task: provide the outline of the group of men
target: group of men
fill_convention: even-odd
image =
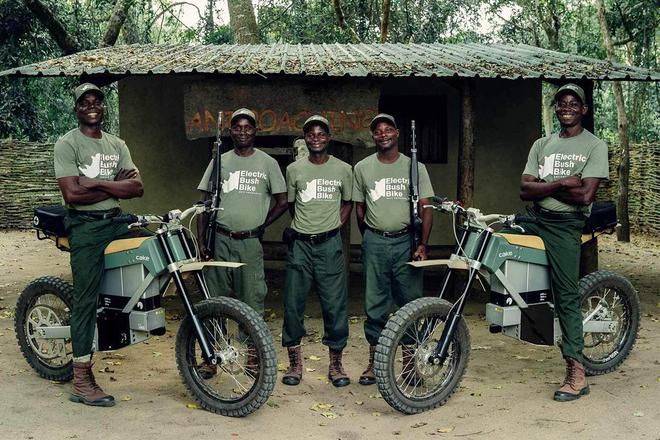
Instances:
[[[221,156],[221,180],[220,209],[214,226],[219,237],[213,250],[201,250],[216,259],[243,262],[247,265],[234,270],[210,269],[208,277],[211,293],[223,295],[231,292],[262,315],[267,288],[264,280],[263,253],[260,240],[265,228],[288,209],[292,219],[290,227],[284,229],[283,240],[288,246],[282,338],[282,345],[286,347],[290,363],[281,381],[286,385],[299,385],[303,374],[302,338],[305,334],[304,315],[307,298],[313,286],[320,299],[324,325],[322,343],[329,348],[329,380],[337,387],[349,385],[350,379],[342,366],[342,353],[348,340],[347,281],[340,228],[348,221],[355,201],[358,224],[363,235],[363,254],[366,282],[366,308],[365,334],[370,345],[368,367],[359,379],[362,384],[374,384],[373,359],[375,346],[394,303],[399,307],[422,294],[422,273],[407,264],[411,257],[409,180],[410,159],[398,152],[399,132],[394,118],[386,114],[378,114],[369,124],[378,151],[356,165],[354,172],[350,165],[329,154],[328,149],[332,138],[329,120],[315,114],[305,121],[302,134],[309,153],[286,167],[286,180],[274,159],[254,147],[258,128],[255,114],[249,109],[238,109],[232,115],[229,128],[234,148]],[[424,259],[432,221],[431,214],[423,211],[422,243],[414,253],[416,258]],[[420,165],[420,208],[433,194],[430,179],[424,166]],[[207,199],[210,195],[214,163],[212,159],[198,187]],[[205,374],[213,374],[214,367],[203,365]],[[206,225],[202,222],[198,234],[204,237]]]
[[[285,385],[299,385],[303,375],[302,339],[305,334],[304,315],[306,300],[313,285],[319,295],[324,323],[323,344],[329,348],[328,379],[339,388],[351,382],[342,365],[342,354],[348,339],[347,284],[340,228],[348,221],[354,204],[362,241],[362,253],[365,282],[365,335],[369,345],[367,367],[358,380],[361,385],[375,384],[373,365],[375,347],[393,306],[399,307],[422,295],[422,273],[408,264],[411,259],[426,260],[433,213],[422,208],[434,194],[426,166],[419,164],[419,211],[422,217],[421,244],[412,250],[410,211],[410,158],[399,152],[399,131],[395,119],[386,113],[375,116],[369,125],[377,151],[352,167],[327,153],[332,137],[330,122],[320,115],[311,116],[303,125],[303,135],[309,154],[288,165],[285,179],[276,160],[254,147],[258,131],[256,115],[246,108],[234,111],[229,125],[233,148],[221,156],[220,208],[215,225],[200,224],[198,232],[203,238],[207,227],[217,228],[214,249],[206,249],[201,239],[200,250],[204,257],[248,263],[235,270],[212,269],[206,278],[213,295],[233,294],[262,315],[267,289],[264,273],[262,239],[265,228],[289,209],[292,220],[282,237],[288,247],[282,344],[287,349],[289,365],[281,380]],[[55,147],[55,171],[69,214],[67,221],[74,286],[74,301],[71,320],[73,349],[74,391],[70,400],[96,406],[112,406],[115,400],[98,386],[93,376],[91,360],[98,292],[103,272],[103,250],[112,240],[123,237],[125,229],[109,220],[119,212],[118,200],[142,196],[143,189],[140,175],[123,140],[100,130],[104,112],[103,91],[87,82],[74,89],[75,108],[79,126],[58,140]],[[552,267],[552,281],[556,307],[564,337],[562,351],[567,363],[567,375],[562,388],[555,393],[555,400],[573,400],[589,392],[582,365],[582,332],[577,285],[578,276],[579,232],[584,212],[592,202],[600,179],[607,177],[607,152],[603,142],[582,128],[581,120],[588,110],[582,88],[570,83],[556,93],[556,113],[562,128],[559,133],[537,141],[532,148],[521,182],[521,199],[534,201],[535,212],[541,220],[534,232],[544,238]],[[545,169],[549,156],[574,152],[584,159],[563,170]],[[208,198],[212,186],[213,159],[197,187]],[[216,374],[211,365],[200,365],[205,375]],[[403,347],[404,357],[412,354]]]

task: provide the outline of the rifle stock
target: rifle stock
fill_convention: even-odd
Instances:
[[[215,225],[217,217],[218,208],[220,203],[221,181],[221,147],[222,143],[221,139],[222,117],[222,110],[218,114],[218,121],[216,135],[216,140],[214,143],[215,150],[213,156],[213,171],[211,176],[212,186],[211,209],[210,213],[207,217],[208,221],[206,227],[206,232],[205,243],[207,251],[213,253],[215,247],[216,229]]]
[[[415,122],[413,119],[411,122],[411,134],[412,142],[411,146],[410,179],[410,212],[411,242],[411,260],[417,259],[413,256],[421,242],[421,226],[422,222],[419,213],[419,173],[417,157]]]

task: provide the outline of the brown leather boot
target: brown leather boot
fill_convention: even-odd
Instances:
[[[282,383],[293,386],[297,385],[300,383],[302,376],[302,371],[303,367],[302,358],[301,346],[299,345],[294,347],[287,347],[288,356],[289,358],[290,364],[282,378]]]
[[[73,384],[74,389],[69,399],[70,401],[93,406],[100,406],[107,407],[115,405],[114,397],[105,393],[98,385],[95,380],[92,369],[93,365],[91,361],[86,362],[73,362],[73,373],[74,371]]]
[[[359,383],[363,385],[373,385],[376,381],[375,373],[373,368],[375,351],[376,350],[376,346],[369,345],[369,356],[368,365],[365,371],[361,375],[359,379]]]
[[[329,363],[328,378],[335,387],[342,387],[350,384],[350,379],[345,372],[343,368],[342,361],[342,350],[337,350],[329,349],[329,357],[330,361]]]
[[[217,365],[210,364],[206,361],[204,361],[198,365],[197,370],[200,376],[205,380],[209,380],[217,374]]]
[[[402,379],[409,385],[415,387],[423,385],[423,379],[418,375],[417,370],[415,364],[415,348],[410,346],[402,345],[403,358],[402,363],[403,363],[401,375]]]
[[[566,376],[562,387],[554,393],[554,401],[572,401],[580,398],[581,396],[589,394],[590,390],[586,380],[584,366],[574,358],[566,357]]]

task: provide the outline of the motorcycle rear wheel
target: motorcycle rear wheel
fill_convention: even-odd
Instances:
[[[605,320],[612,321],[615,327],[613,333],[585,333],[583,355],[586,375],[598,375],[608,373],[617,369],[629,355],[635,343],[640,325],[640,303],[638,295],[631,283],[623,276],[614,272],[601,270],[587,275],[579,281],[583,318],[591,316],[593,320]]]
[[[28,284],[19,297],[17,303],[15,313],[15,331],[18,344],[23,355],[28,363],[41,377],[51,380],[64,382],[70,380],[73,376],[72,361],[73,350],[70,338],[60,339],[47,339],[41,338],[38,332],[40,327],[49,326],[70,326],[71,311],[73,299],[73,285],[59,278],[51,276],[45,276],[34,280]]]

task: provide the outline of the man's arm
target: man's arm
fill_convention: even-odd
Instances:
[[[275,204],[269,211],[264,222],[263,227],[267,227],[280,217],[289,207],[289,203],[287,201],[287,193],[279,193],[272,195],[275,199]]]
[[[116,180],[112,181],[108,181],[93,179],[82,176],[78,178],[78,184],[90,190],[103,191],[113,197],[121,199],[128,199],[143,196],[143,185],[138,170],[127,170],[121,169],[118,174]]]
[[[427,198],[421,198],[419,201],[419,211],[421,214],[422,225],[421,226],[421,242],[413,256],[414,259],[425,260],[428,258],[427,251],[427,247],[430,237],[433,221],[433,213],[431,209],[424,209],[423,205],[430,205],[431,201]]]
[[[345,225],[348,220],[349,220],[351,211],[353,207],[353,203],[350,201],[342,201],[340,212],[340,216],[341,226]]]
[[[595,178],[587,178],[581,179],[582,185],[578,187],[565,188],[555,193],[553,197],[562,202],[573,205],[589,205],[594,201],[596,193],[600,183],[600,178]]]
[[[364,235],[364,232],[366,228],[365,218],[366,212],[366,204],[363,202],[355,202],[357,223],[361,234]]]
[[[79,180],[80,178],[76,176],[66,176],[57,179],[61,192],[66,203],[80,205],[90,205],[113,197],[108,193],[100,190],[91,189],[84,186],[80,185]]]
[[[582,186],[582,179],[576,176],[570,176],[551,182],[544,182],[533,176],[528,174],[523,174],[521,179],[520,192],[520,198],[524,201],[537,201],[550,196],[554,197],[556,193],[562,190],[579,187]]]

